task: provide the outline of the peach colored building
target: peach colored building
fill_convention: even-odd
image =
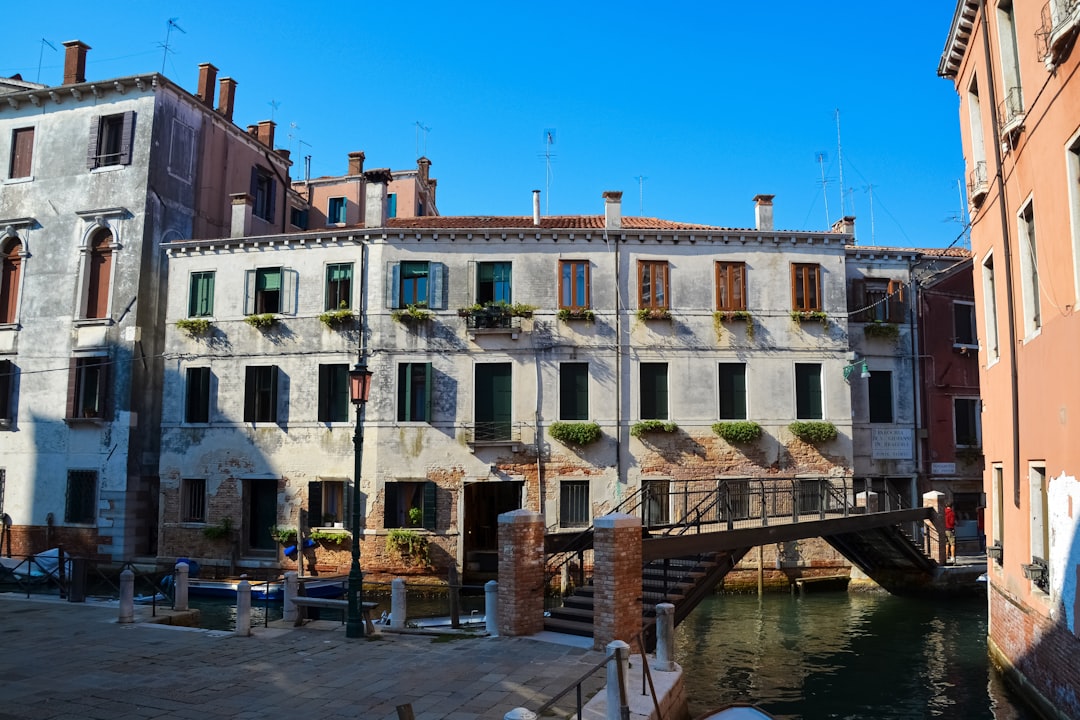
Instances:
[[[985,460],[986,526],[992,559],[988,573],[990,655],[1006,674],[1047,717],[1080,718],[1080,629],[1077,584],[1080,573],[1080,448],[1075,435],[1080,414],[1080,384],[1072,376],[1080,346],[1080,194],[1080,53],[1075,44],[1080,28],[1080,3],[1075,0],[1003,0],[992,3],[959,0],[937,72],[954,83],[960,98],[960,123],[968,176],[972,246],[976,270],[975,294],[980,343],[981,429]]]

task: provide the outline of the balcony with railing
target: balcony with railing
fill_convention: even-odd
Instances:
[[[1049,0],[1043,7],[1041,12],[1040,27],[1035,33],[1040,56],[1049,68],[1061,63],[1073,44],[1080,22],[1080,0]]]
[[[1012,87],[1007,90],[1003,99],[999,104],[998,111],[999,131],[1003,136],[1012,134],[1022,128],[1025,117],[1022,88],[1018,87]]]
[[[988,191],[989,185],[987,171],[987,165],[985,161],[977,161],[969,174],[968,183],[969,200],[971,204],[977,207],[981,205]]]
[[[510,446],[516,449],[522,442],[521,424],[508,421],[485,421],[464,425],[463,430],[465,442],[474,448],[485,446]]]

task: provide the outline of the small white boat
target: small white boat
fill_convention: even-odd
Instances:
[[[32,556],[17,558],[8,558],[0,557],[0,581],[11,580],[34,583],[47,581],[49,579],[59,580],[60,548],[53,548]],[[69,553],[64,553],[66,577],[70,577],[71,569],[71,561]]]
[[[741,703],[732,703],[721,708],[707,712],[699,716],[694,720],[774,720],[773,716],[761,710],[753,705]]]

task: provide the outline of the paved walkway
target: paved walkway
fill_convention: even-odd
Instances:
[[[256,628],[252,637],[239,637],[230,633],[146,624],[118,625],[116,605],[78,604],[0,594],[0,720],[15,718],[47,719],[244,718],[299,720],[353,718],[397,720],[396,705],[411,703],[417,720],[499,718],[516,706],[535,709],[602,659],[601,652],[524,638],[463,637],[446,643],[428,636],[385,634],[378,639],[347,640],[338,622],[315,623],[301,628]],[[604,682],[601,670],[586,692],[595,692]]]

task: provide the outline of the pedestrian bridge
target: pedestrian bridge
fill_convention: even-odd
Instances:
[[[938,566],[913,540],[924,521],[933,517],[932,508],[906,506],[899,494],[847,478],[728,478],[687,482],[676,492],[665,486],[661,493],[648,484],[628,497],[611,512],[637,515],[642,518],[643,604],[645,615],[651,615],[658,602],[675,604],[675,620],[678,624],[754,546],[820,537],[889,592],[902,595],[918,595],[928,591]],[[575,535],[549,533],[546,538],[547,565],[554,584],[568,579],[575,591],[564,599],[564,607],[552,610],[545,624],[548,629],[592,635],[591,587],[587,571],[591,567],[592,527]]]

